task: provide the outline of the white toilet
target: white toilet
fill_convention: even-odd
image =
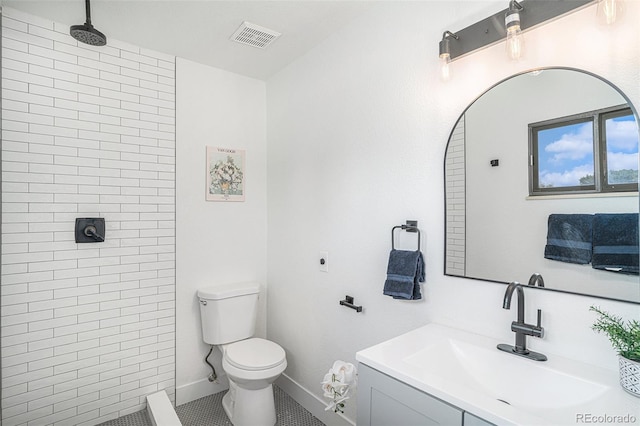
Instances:
[[[234,426],[273,426],[276,422],[276,418],[272,384],[286,368],[287,364],[284,350],[276,343],[260,338],[253,338],[256,320],[258,296],[260,287],[259,283],[236,283],[230,284],[216,285],[200,289],[197,294],[200,300],[203,340],[208,344],[217,346],[223,354],[222,365],[229,379],[230,388],[223,398],[223,408]]]

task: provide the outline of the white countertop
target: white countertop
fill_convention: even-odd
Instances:
[[[536,425],[623,424],[640,424],[640,399],[626,392],[619,384],[617,372],[546,353],[548,361],[535,361],[500,351],[495,347],[499,343],[508,343],[461,330],[432,323],[356,353],[358,361],[411,386],[434,396],[497,425]]]

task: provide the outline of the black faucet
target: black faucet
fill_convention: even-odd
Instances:
[[[515,342],[515,346],[506,344],[500,344],[496,347],[503,351],[538,361],[543,361],[548,360],[546,356],[540,353],[529,351],[526,346],[526,335],[543,338],[544,330],[541,326],[541,310],[538,308],[537,325],[533,325],[525,323],[525,315],[524,294],[523,285],[515,281],[509,284],[505,293],[503,304],[503,309],[510,309],[513,292],[516,291],[518,300],[517,321],[513,321],[511,325],[511,330],[516,333]]]

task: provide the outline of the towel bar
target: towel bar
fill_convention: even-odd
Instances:
[[[418,241],[417,239],[418,246],[417,250],[420,251],[421,237],[419,228],[417,226],[417,221],[407,221],[407,224],[403,225],[394,226],[392,229],[391,233],[392,243],[392,249],[395,249],[394,240],[394,231],[397,229],[405,230],[408,232],[417,232],[418,234]]]

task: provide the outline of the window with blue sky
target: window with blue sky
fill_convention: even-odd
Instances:
[[[629,108],[603,110],[531,125],[533,171],[532,176],[531,193],[535,195],[550,192],[578,192],[585,191],[608,192],[637,190],[638,176],[638,126],[633,114]]]
[[[593,178],[595,171],[594,159],[593,122],[589,122],[565,125],[538,131],[539,186],[543,188],[551,188],[593,185]],[[590,183],[587,177],[591,176]]]
[[[638,173],[638,128],[634,116],[631,114],[606,119],[605,123],[607,171],[607,182],[610,184],[630,184],[637,183]]]

